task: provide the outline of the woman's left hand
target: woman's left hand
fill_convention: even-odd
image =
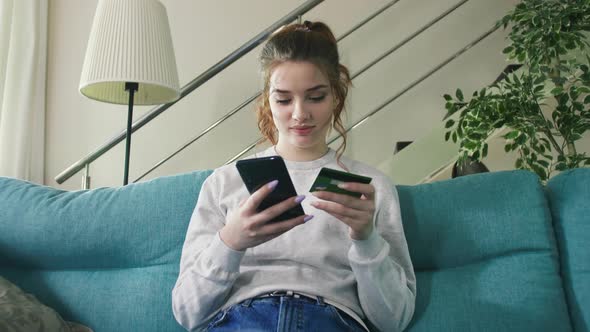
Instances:
[[[311,203],[311,205],[330,214],[349,226],[350,232],[350,237],[355,240],[365,240],[370,236],[373,230],[373,217],[375,210],[375,188],[370,184],[349,182],[340,184],[339,187],[346,190],[363,194],[360,198],[326,191],[316,191],[311,194],[324,201],[316,201]]]

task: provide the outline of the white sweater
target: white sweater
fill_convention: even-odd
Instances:
[[[356,318],[381,331],[401,331],[408,325],[414,312],[416,288],[415,277],[402,226],[397,193],[386,175],[369,166],[342,156],[341,161],[350,172],[371,177],[376,193],[375,230],[367,240],[358,241],[350,239],[348,226],[326,213],[310,205],[316,198],[309,193],[309,189],[322,167],[344,170],[338,165],[334,150],[317,160],[306,162],[285,161],[297,193],[307,195],[302,205],[307,215],[314,215],[313,219],[270,241],[242,252],[227,247],[220,239],[219,232],[226,222],[226,216],[249,194],[233,163],[219,168],[204,182],[188,228],[180,263],[180,273],[172,294],[173,312],[178,322],[189,331],[203,330],[218,311],[247,299],[276,290],[290,290],[305,294],[322,296],[326,301]],[[251,157],[276,155],[273,147]]]

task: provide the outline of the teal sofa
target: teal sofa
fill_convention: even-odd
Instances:
[[[407,331],[590,331],[590,168],[564,172],[543,186],[535,175],[524,170],[479,174],[428,184],[398,187],[405,231],[417,277],[418,292],[415,315]],[[97,332],[128,331],[182,331],[171,313],[171,292],[177,276],[179,260],[186,229],[202,183],[211,171],[196,172],[160,178],[119,188],[100,188],[87,191],[68,192],[9,178],[0,178],[0,275],[56,310],[66,319],[87,325]]]

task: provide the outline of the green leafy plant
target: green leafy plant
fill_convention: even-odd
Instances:
[[[522,64],[521,70],[507,75],[504,79],[473,93],[468,101],[461,90],[457,89],[455,95],[444,94],[447,112],[445,126],[448,130],[444,139],[460,143],[458,165],[469,160],[480,160],[488,154],[488,138],[499,130],[504,130],[505,152],[515,151],[519,154],[514,167],[534,171],[545,182],[553,172],[590,165],[590,157],[576,150],[576,143],[590,128],[590,58],[587,54],[590,46],[586,32],[590,31],[590,0],[524,0],[498,22],[497,26],[512,27],[509,35],[510,45],[503,50],[510,62]],[[458,117],[452,117],[459,111]]]

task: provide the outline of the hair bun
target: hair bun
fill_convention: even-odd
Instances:
[[[296,31],[311,32],[313,23],[310,21],[306,20],[301,24],[297,24],[295,28]]]

